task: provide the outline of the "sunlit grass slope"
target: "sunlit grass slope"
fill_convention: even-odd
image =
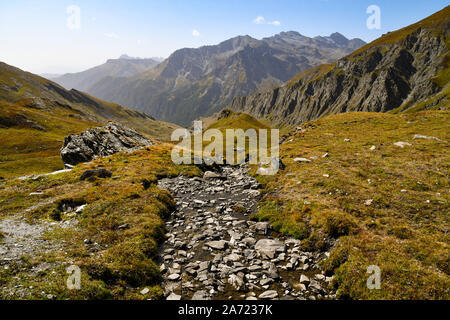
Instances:
[[[73,213],[63,213],[62,204],[78,205],[87,204],[82,214],[77,216],[79,223],[71,228],[58,227],[53,231],[47,233],[45,237],[57,245],[57,249],[49,253],[38,252],[32,256],[24,256],[21,262],[0,270],[0,299],[15,299],[11,293],[17,284],[31,289],[25,299],[47,299],[47,295],[51,294],[57,299],[140,299],[157,298],[162,294],[159,286],[160,272],[156,262],[158,258],[158,246],[164,238],[165,230],[164,222],[174,205],[173,197],[167,192],[156,187],[157,179],[183,174],[187,176],[200,175],[200,170],[194,166],[175,166],[170,159],[171,145],[159,144],[133,153],[120,153],[110,157],[96,160],[89,164],[78,165],[72,172],[56,175],[24,180],[11,179],[0,183],[0,218],[17,217],[28,219],[31,223],[43,220],[64,222],[72,219]],[[81,290],[68,290],[65,284],[68,277],[65,269],[70,265],[80,266],[82,273]],[[104,168],[112,172],[112,178],[81,181],[80,176],[86,169]],[[48,263],[51,267],[37,273],[31,272],[32,268]],[[139,293],[144,287],[151,288],[150,292],[145,295]],[[28,196],[33,192],[43,193],[43,196]],[[92,245],[85,245],[86,238]]]
[[[271,221],[276,230],[300,239],[303,250],[331,250],[331,256],[322,264],[329,275],[335,274],[335,283],[340,297],[356,299],[449,299],[450,278],[449,259],[450,255],[448,231],[450,227],[449,184],[449,173],[450,112],[429,111],[409,114],[396,115],[373,113],[350,113],[335,115],[304,124],[284,141],[281,147],[281,156],[286,168],[275,176],[259,177],[259,181],[265,186],[264,198],[259,212],[254,215],[254,219]],[[378,265],[382,272],[381,290],[369,290],[365,283],[369,276],[366,272],[368,265]],[[434,137],[441,140],[413,139],[416,134]],[[294,158],[308,158],[312,162],[295,162]],[[410,143],[402,148],[393,144],[400,141]]]
[[[93,126],[99,126],[110,120],[120,122],[154,139],[169,140],[171,132],[179,126],[154,120],[149,116],[126,108],[116,104],[103,101],[76,90],[69,91],[48,80],[0,62],[0,177],[9,177],[28,174],[42,173],[60,169],[64,166],[59,158],[59,152],[65,136],[79,133]]]

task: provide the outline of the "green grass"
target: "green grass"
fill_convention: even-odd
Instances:
[[[177,166],[172,164],[170,157],[171,145],[159,144],[131,154],[120,153],[110,157],[96,160],[88,164],[78,165],[72,172],[29,180],[8,180],[0,188],[0,217],[5,217],[18,215],[31,221],[55,219],[65,221],[71,218],[70,214],[60,211],[62,201],[88,205],[78,218],[79,224],[74,228],[65,229],[59,228],[47,233],[44,237],[60,244],[62,249],[48,254],[37,254],[33,259],[32,266],[44,262],[54,264],[61,267],[44,272],[38,276],[29,275],[29,266],[22,266],[16,271],[10,269],[11,279],[0,292],[0,297],[6,299],[13,298],[6,293],[17,284],[33,286],[26,299],[45,298],[40,296],[42,291],[53,295],[58,299],[135,299],[158,298],[161,294],[159,283],[161,277],[159,268],[156,264],[159,244],[164,240],[165,228],[165,220],[174,206],[173,198],[167,191],[159,189],[156,185],[157,179],[182,174],[187,176],[200,175],[201,171],[195,166]],[[72,264],[78,265],[82,271],[82,291],[69,291],[64,284],[68,276],[65,272],[65,267]],[[93,179],[89,181],[80,181],[81,174],[86,170],[102,167],[112,171],[113,177],[109,179]],[[91,251],[84,243],[84,239],[90,239],[94,243],[98,243],[98,251]],[[151,288],[150,294],[143,296],[138,293],[144,287]],[[40,197],[28,197],[29,193],[38,191],[45,193]],[[145,189],[142,183],[145,178],[151,185]],[[128,228],[122,229],[118,227],[126,224]]]
[[[450,112],[427,111],[418,113],[396,115],[372,113],[350,113],[330,116],[304,124],[305,131],[293,133],[281,147],[280,153],[286,168],[275,176],[257,177],[265,188],[260,210],[252,217],[257,220],[271,221],[275,230],[302,240],[301,245],[304,250],[331,250],[331,256],[323,265],[328,274],[335,274],[335,284],[340,297],[355,299],[449,299],[450,274],[449,263],[450,251],[447,231],[450,226],[449,199],[450,174],[449,149],[450,133],[448,129]],[[367,275],[366,270],[369,265],[378,265],[382,271],[382,290],[369,290],[366,286]],[[431,140],[412,140],[416,133],[440,138],[442,142]],[[295,163],[294,157],[318,157],[310,163]],[[410,147],[400,148],[393,145],[397,140],[412,143]],[[331,248],[335,238],[340,242]],[[329,157],[321,158],[327,152]],[[377,150],[369,150],[374,145]]]
[[[71,134],[77,134],[89,128],[102,125],[109,121],[116,121],[135,129],[150,138],[165,141],[169,140],[171,134],[178,126],[155,120],[139,112],[128,109],[117,104],[104,101],[76,91],[68,91],[46,79],[7,65],[0,62],[0,87],[9,89],[0,90],[0,177],[11,177],[29,174],[43,173],[60,169],[64,166],[59,159],[59,151],[63,144],[64,138]]]

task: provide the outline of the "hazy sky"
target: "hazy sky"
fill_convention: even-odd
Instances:
[[[440,0],[415,1],[411,0],[228,0],[130,0],[126,1],[110,0],[34,0],[24,1],[0,0],[0,60],[28,71],[36,73],[59,73],[80,71],[105,62],[109,58],[116,58],[125,53],[131,56],[146,57],[162,56],[167,57],[178,48],[216,44],[231,37],[247,34],[258,39],[284,31],[295,30],[307,36],[327,35],[337,31],[350,38],[358,37],[366,41],[370,41],[389,31],[395,30],[415,22],[449,5],[450,1]],[[370,15],[366,11],[370,5],[377,5],[381,10],[381,29],[367,29],[366,22]],[[80,9],[79,20],[77,13]]]

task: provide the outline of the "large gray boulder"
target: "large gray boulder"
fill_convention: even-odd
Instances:
[[[64,145],[60,152],[64,164],[75,165],[84,162],[88,162],[97,157],[102,157],[111,155],[123,151],[131,151],[141,147],[151,145],[151,141],[141,135],[134,130],[116,123],[109,123],[105,126],[88,130],[78,135],[71,135],[65,138]]]

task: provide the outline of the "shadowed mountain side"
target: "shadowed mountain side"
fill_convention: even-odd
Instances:
[[[323,65],[304,71],[283,85],[263,93],[258,93],[245,97],[237,97],[228,105],[230,109],[248,113],[259,118],[267,118],[277,124],[296,124],[331,114],[353,111],[390,112],[408,112],[429,109],[441,110],[449,107],[449,62],[450,6],[413,25],[385,35],[335,63]]]

